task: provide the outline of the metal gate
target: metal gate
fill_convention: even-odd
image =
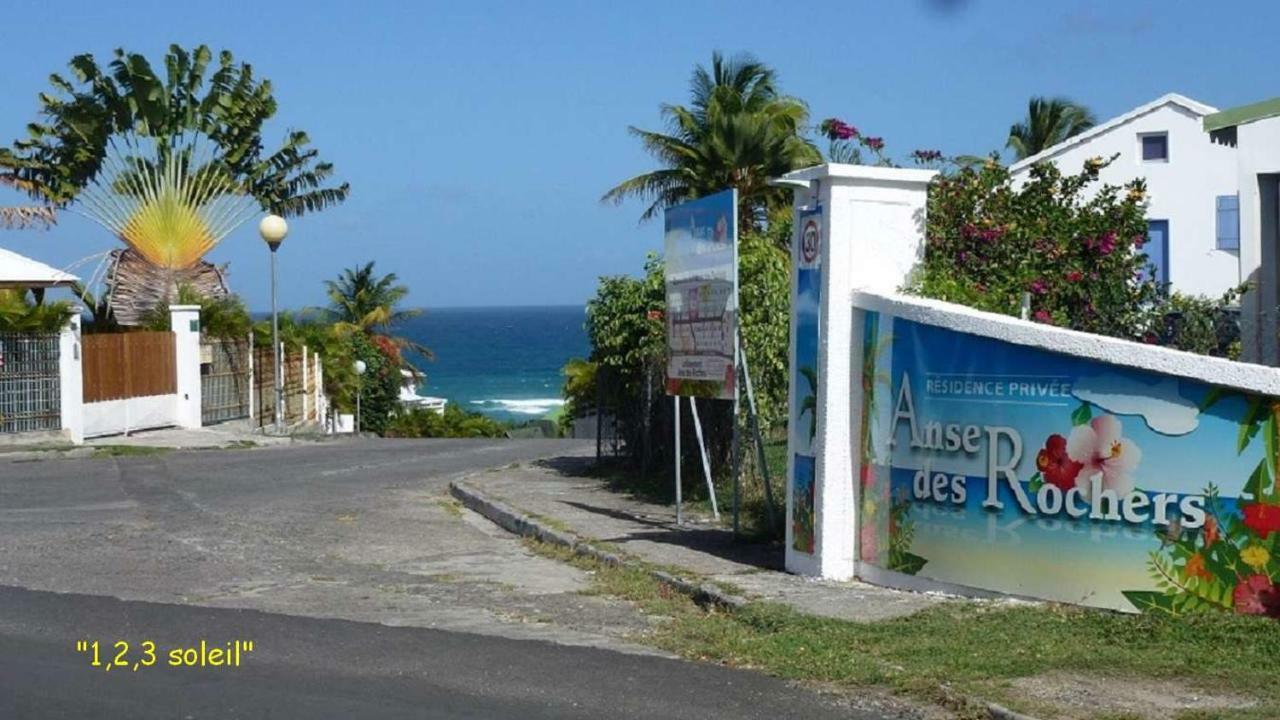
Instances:
[[[252,370],[250,359],[252,349],[249,340],[207,339],[202,341],[201,353],[202,423],[206,425],[250,417],[251,404]]]
[[[55,334],[32,334],[0,333],[0,433],[58,430],[61,426],[60,376],[59,363],[59,336]]]

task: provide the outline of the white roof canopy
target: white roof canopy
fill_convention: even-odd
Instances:
[[[77,277],[35,260],[0,247],[0,289],[19,288],[37,288],[66,287],[78,281]]]

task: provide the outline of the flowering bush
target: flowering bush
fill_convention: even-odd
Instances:
[[[828,158],[831,162],[855,164],[865,164],[863,149],[869,151],[871,164],[888,166],[892,165],[892,161],[884,154],[885,142],[881,137],[864,135],[855,127],[837,118],[828,118],[821,122],[817,130],[829,140]]]
[[[1156,284],[1147,278],[1148,261],[1142,249],[1146,231],[1144,182],[1135,180],[1122,187],[1097,187],[1098,173],[1109,161],[1093,159],[1076,175],[1064,175],[1052,163],[1034,165],[1021,187],[1012,182],[1008,169],[993,160],[937,177],[929,191],[925,259],[911,289],[920,294],[1004,314],[1019,315],[1024,293],[1030,293],[1032,318],[1039,322],[1108,335],[1138,339],[1144,327],[1144,312],[1158,297]]]

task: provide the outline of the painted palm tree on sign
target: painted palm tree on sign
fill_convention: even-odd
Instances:
[[[1068,99],[1059,97],[1055,98],[1033,97],[1029,102],[1027,118],[1011,126],[1006,146],[1013,151],[1018,160],[1027,158],[1091,128],[1096,124],[1096,120],[1089,109]]]
[[[56,208],[68,207],[100,223],[124,243],[106,277],[109,305],[124,323],[135,324],[154,306],[172,299],[179,285],[191,285],[208,298],[227,294],[221,273],[202,260],[206,253],[249,217],[264,211],[288,217],[323,209],[346,199],[348,185],[327,186],[333,167],[320,161],[305,132],[289,131],[278,150],[268,151],[261,130],[277,109],[270,82],[255,76],[252,67],[223,50],[217,57],[204,45],[189,51],[173,45],[157,68],[141,55],[117,50],[112,61],[101,67],[92,55],[78,55],[69,62],[71,76],[50,75],[51,92],[40,94],[41,121],[29,125],[29,136],[0,151],[0,167],[10,168],[21,189]]]
[[[765,219],[768,209],[789,203],[787,192],[767,185],[769,178],[822,161],[818,149],[801,134],[808,119],[808,108],[802,101],[782,95],[777,88],[775,71],[747,54],[727,59],[717,52],[713,54],[710,68],[697,66],[690,81],[690,105],[664,105],[661,110],[669,131],[658,132],[632,127],[628,129],[663,167],[625,180],[604,195],[602,201],[620,203],[631,196],[650,203],[640,219],[649,220],[669,206],[733,187],[739,192],[740,222],[745,229]]]
[[[398,283],[398,277],[394,272],[379,276],[375,271],[375,263],[371,261],[363,265],[344,270],[336,280],[325,281],[329,305],[325,311],[341,332],[355,332],[384,337],[401,351],[410,350],[429,360],[434,358],[433,352],[425,346],[408,339],[390,334],[403,322],[421,314],[421,309],[407,309],[399,307],[409,292],[408,287]]]

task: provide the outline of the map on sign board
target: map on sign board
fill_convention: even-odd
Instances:
[[[667,307],[666,316],[668,349],[667,394],[725,399],[734,399],[736,366],[737,258],[736,237],[737,233],[736,190],[729,190],[667,209],[665,213],[665,272]]]

